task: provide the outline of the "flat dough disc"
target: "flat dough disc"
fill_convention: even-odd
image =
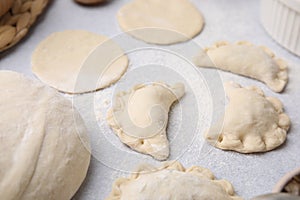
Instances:
[[[149,43],[160,44],[171,44],[185,41],[192,38],[201,32],[204,24],[204,20],[198,9],[188,0],[134,0],[127,4],[118,11],[117,16],[119,24],[123,31],[127,32],[136,38]]]
[[[119,80],[126,70],[128,65],[128,60],[119,46],[107,38],[97,34],[81,30],[68,30],[66,31],[53,33],[38,45],[32,56],[32,71],[41,81],[63,92],[70,93],[81,93],[88,92],[107,87]],[[97,59],[90,63],[88,67],[85,64],[85,68],[82,67],[91,52],[101,44],[108,50],[103,54],[98,56]],[[118,59],[114,58],[108,62],[106,58],[110,57],[111,51],[121,56]],[[97,83],[89,82],[91,80],[98,80]]]
[[[111,194],[105,200],[182,200],[241,200],[243,199],[235,194],[233,186],[227,180],[216,180],[211,171],[205,168],[198,166],[194,166],[186,169],[178,162],[171,161],[169,162],[165,162],[163,166],[159,168],[149,165],[143,165],[128,178],[118,178],[113,185]]]
[[[0,189],[1,199],[10,200],[26,200],[41,199],[45,200],[62,199],[70,199],[78,189],[86,175],[90,161],[90,157],[89,142],[86,128],[78,112],[75,110],[70,101],[64,98],[56,91],[38,81],[31,80],[18,73],[9,71],[0,71],[0,114],[0,155]]]

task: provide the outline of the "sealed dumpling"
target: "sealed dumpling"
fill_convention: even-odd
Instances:
[[[169,154],[169,144],[166,133],[166,129],[168,121],[168,114],[170,107],[175,101],[180,99],[184,94],[185,89],[183,84],[179,83],[170,86],[163,83],[154,83],[147,85],[142,84],[136,86],[128,92],[120,92],[115,97],[113,107],[108,111],[107,119],[108,123],[123,143],[124,143],[133,149],[139,152],[150,155],[159,160],[163,160],[167,158]]]
[[[271,89],[276,92],[281,92],[284,88],[287,83],[288,79],[287,69],[287,65],[282,59],[276,58],[274,54],[268,48],[261,46],[256,46],[248,42],[238,42],[234,44],[230,44],[226,42],[217,42],[215,45],[209,48],[205,49],[206,54],[202,52],[197,56],[195,60],[195,64],[201,67],[215,67],[222,70],[249,77],[263,82]]]
[[[186,169],[178,162],[167,162],[162,167],[158,168],[148,165],[140,166],[140,168],[128,178],[118,178],[113,185],[112,192],[106,200],[148,200],[172,200],[176,199],[181,200],[203,200],[201,199],[212,200],[220,199],[225,200],[242,200],[242,198],[235,195],[233,187],[227,180],[215,180],[214,176],[210,170],[198,166],[194,166]]]
[[[232,150],[243,153],[262,152],[271,150],[281,145],[286,139],[287,132],[290,125],[290,119],[283,111],[283,105],[277,98],[264,96],[264,93],[258,88],[253,86],[251,87],[241,87],[238,83],[226,83],[225,88],[226,93],[229,99],[229,103],[226,108],[224,118],[212,127],[210,129],[205,136],[210,143],[216,147],[227,150]]]

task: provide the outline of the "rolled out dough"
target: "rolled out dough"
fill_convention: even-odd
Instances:
[[[204,20],[199,10],[188,0],[134,0],[121,8],[117,14],[117,17],[119,24],[123,31],[139,39],[149,43],[160,44],[171,44],[186,41],[192,38],[201,32],[204,24]]]
[[[81,30],[68,30],[66,31],[53,33],[39,44],[33,53],[32,58],[32,71],[41,81],[63,92],[70,93],[81,93],[88,92],[107,87],[119,80],[126,70],[128,65],[128,60],[119,46],[115,43],[104,36]],[[90,55],[96,47],[102,49],[101,53],[97,54],[96,59],[90,57]]]
[[[4,200],[31,200],[35,199],[52,200],[69,200],[79,188],[86,175],[90,161],[90,150],[88,137],[86,128],[78,112],[75,110],[70,101],[62,97],[59,93],[38,81],[31,80],[18,73],[9,71],[0,71],[0,177],[0,198]]]

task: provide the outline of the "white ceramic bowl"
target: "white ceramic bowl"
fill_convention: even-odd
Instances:
[[[261,0],[261,21],[266,31],[270,34],[272,38],[284,47],[295,54],[300,56],[300,0]]]
[[[280,179],[273,189],[273,192],[276,193],[282,192],[284,188],[290,181],[294,176],[300,175],[300,168],[298,168],[288,173]]]

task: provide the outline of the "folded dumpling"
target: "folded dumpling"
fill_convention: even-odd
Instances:
[[[185,169],[179,162],[173,161],[163,163],[163,166],[159,168],[149,165],[143,165],[139,167],[139,169],[128,178],[118,178],[113,185],[112,192],[106,200],[151,200],[172,200],[176,199],[185,200],[201,200],[205,199],[210,200],[242,200],[241,197],[236,196],[232,184],[225,180],[216,180],[211,171],[203,167],[195,166]]]
[[[123,143],[124,143],[136,151],[153,156],[155,159],[162,160],[166,159],[169,155],[169,144],[166,133],[166,129],[168,121],[168,114],[170,107],[175,101],[180,99],[184,94],[185,89],[183,83],[177,83],[172,86],[162,83],[153,83],[146,85],[142,84],[134,87],[128,92],[121,92],[116,95],[114,101],[112,108],[108,112],[107,119],[108,123]]]
[[[205,137],[212,145],[221,149],[232,150],[243,153],[262,152],[271,150],[281,145],[286,139],[287,132],[290,125],[290,119],[283,111],[283,106],[279,99],[272,97],[266,97],[261,89],[253,86],[245,88],[236,83],[231,82],[225,84],[225,91],[230,101],[225,110],[225,116],[217,123],[208,130]]]
[[[287,65],[282,59],[276,58],[274,54],[266,47],[260,46],[256,46],[248,42],[243,41],[232,44],[225,42],[218,42],[210,48],[206,48],[205,52],[201,52],[198,56],[195,57],[195,64],[200,67],[212,67],[237,74],[249,77],[260,81],[265,83],[271,89],[276,92],[281,92],[287,84],[288,80]]]

